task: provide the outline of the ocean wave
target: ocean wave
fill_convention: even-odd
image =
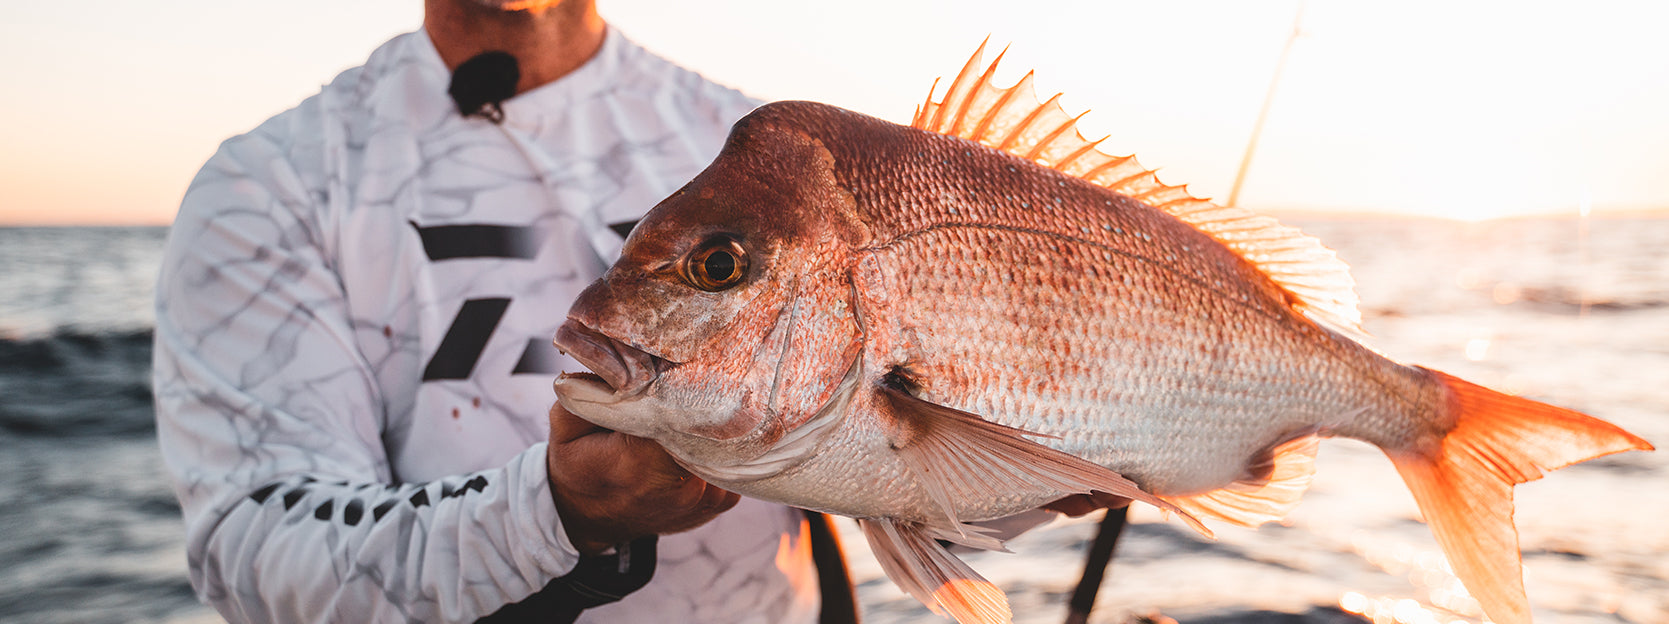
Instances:
[[[1524,287],[1517,295],[1524,302],[1559,311],[1568,312],[1585,308],[1597,312],[1625,312],[1641,310],[1650,310],[1669,307],[1669,299],[1664,299],[1660,293],[1637,294],[1633,296],[1606,294],[1595,295],[1582,289],[1562,286]]]
[[[151,435],[154,430],[151,384],[151,331],[143,330],[108,332],[63,331],[39,338],[0,339],[0,398],[0,432],[16,436],[41,437],[79,437]]]

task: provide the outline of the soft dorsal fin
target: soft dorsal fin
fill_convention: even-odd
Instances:
[[[1319,437],[1309,435],[1285,443],[1270,450],[1265,460],[1248,468],[1250,472],[1260,476],[1239,480],[1224,488],[1188,497],[1160,497],[1194,514],[1218,518],[1241,526],[1252,527],[1283,519],[1297,504],[1313,479],[1315,458],[1319,445]]]
[[[1223,207],[1190,195],[1184,186],[1167,186],[1132,156],[1110,156],[1096,148],[1104,139],[1090,141],[1077,131],[1078,116],[1070,116],[1058,105],[1058,94],[1039,104],[1030,72],[1012,86],[1002,89],[991,82],[1002,53],[982,73],[980,69],[985,43],[981,44],[937,103],[932,100],[937,81],[913,119],[911,127],[971,140],[1096,184],[1169,213],[1226,245],[1294,296],[1296,308],[1316,320],[1355,333],[1361,333],[1358,300],[1347,266],[1316,239],[1268,217],[1237,208]]]

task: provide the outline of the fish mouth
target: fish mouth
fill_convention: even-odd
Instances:
[[[571,380],[590,385],[601,385],[618,400],[640,394],[673,364],[666,360],[597,331],[573,319],[569,320],[557,330],[554,343],[558,350],[575,358],[592,372],[563,373],[559,376],[558,384]]]

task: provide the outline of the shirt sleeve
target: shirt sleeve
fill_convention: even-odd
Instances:
[[[573,568],[579,556],[562,531],[549,490],[543,443],[531,447],[500,468],[418,484],[394,484],[381,436],[386,413],[370,364],[355,346],[342,284],[328,254],[319,193],[309,191],[286,159],[282,115],[255,132],[227,141],[192,182],[169,238],[158,286],[154,369],[159,442],[186,518],[190,577],[200,596],[233,622],[469,621],[524,598]]]

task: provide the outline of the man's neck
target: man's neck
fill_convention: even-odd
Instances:
[[[607,26],[597,13],[593,0],[564,0],[553,5],[514,11],[488,8],[470,0],[425,0],[424,26],[446,66],[450,69],[481,53],[495,50],[507,52],[516,57],[521,75],[517,87],[517,94],[557,80],[583,65],[601,48]],[[553,3],[530,2],[536,5]]]

